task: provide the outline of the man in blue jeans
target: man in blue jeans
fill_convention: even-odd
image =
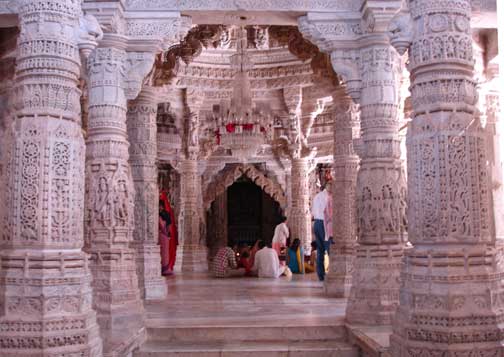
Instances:
[[[326,250],[329,255],[329,246],[330,244],[326,236],[324,226],[324,211],[327,203],[331,188],[330,183],[327,183],[324,189],[315,196],[313,201],[312,208],[312,214],[314,221],[314,229],[315,239],[317,246],[317,274],[320,281],[323,281],[325,276],[324,258]]]

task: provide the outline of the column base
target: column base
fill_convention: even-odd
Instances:
[[[29,253],[12,251],[1,254],[2,268],[0,272],[0,279],[3,283],[0,292],[1,317],[0,322],[0,357],[18,356],[22,357],[45,356],[55,357],[64,355],[98,357],[102,356],[102,342],[95,312],[91,307],[92,296],[90,272],[87,267],[87,258],[82,252],[74,253],[54,253],[33,250]]]
[[[352,249],[348,250],[344,250],[331,247],[331,257],[329,267],[330,271],[326,275],[324,281],[324,289],[327,296],[339,298],[347,298],[349,297],[352,284],[352,277],[353,269],[354,253],[352,253]]]
[[[100,330],[103,341],[104,356],[127,356],[128,351],[133,349],[145,341],[145,313],[138,287],[138,278],[136,273],[135,254],[134,250],[130,248],[110,248],[97,251],[91,251],[91,262],[90,266],[93,276],[93,304],[97,313]]]
[[[356,248],[356,256],[354,262],[354,270],[352,276],[352,285],[346,311],[346,321],[351,324],[374,325],[391,325],[392,319],[399,304],[399,293],[400,271],[404,249],[404,245],[358,245]]]
[[[104,342],[104,357],[118,357],[131,356],[132,352],[144,344],[147,338],[146,330],[143,323],[144,319],[144,314],[136,313],[138,314],[131,313],[131,310],[138,310],[138,306],[132,305],[126,305],[119,308],[115,308],[106,315],[99,318],[100,330],[102,338]]]
[[[135,249],[136,255],[136,263],[139,289],[141,298],[147,300],[162,300],[166,298],[167,294],[167,287],[165,278],[161,274],[161,268],[160,249],[159,245],[150,243],[142,242],[144,243],[135,243],[131,245]]]
[[[208,272],[208,256],[207,247],[197,244],[183,244],[178,246],[177,250],[176,259],[174,270],[176,272]]]
[[[402,271],[401,300],[393,325],[393,333],[390,339],[390,349],[394,357],[419,356],[502,356],[504,348],[504,286],[501,281],[504,274],[504,247],[496,248],[452,246],[450,247],[437,247],[431,250],[415,248],[405,252],[405,264]]]

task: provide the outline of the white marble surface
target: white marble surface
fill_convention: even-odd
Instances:
[[[202,274],[193,274],[167,278],[168,296],[166,300],[146,303],[147,321],[149,340],[136,355],[140,357],[182,355],[213,356],[346,356],[356,356],[356,350],[346,343],[347,337],[344,325],[344,314],[347,302],[343,299],[329,298],[324,295],[322,283],[317,280],[315,275],[294,276],[292,282],[284,278],[275,280],[254,278],[214,279]]]

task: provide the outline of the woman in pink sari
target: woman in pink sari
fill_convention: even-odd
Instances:
[[[161,261],[162,271],[162,275],[167,275],[170,273],[169,268],[169,239],[170,241],[169,229],[171,222],[170,215],[166,212],[164,203],[161,199],[159,202],[159,239],[158,237],[160,247]]]

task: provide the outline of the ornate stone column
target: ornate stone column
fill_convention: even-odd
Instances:
[[[197,192],[200,192],[201,178],[198,172],[198,162],[195,157],[190,157],[181,161],[179,170],[180,176],[180,201],[179,226],[179,243],[174,270],[180,272],[204,272],[208,270],[207,251],[204,237],[200,237],[200,216],[198,206]]]
[[[406,228],[406,182],[400,159],[400,139],[398,134],[399,112],[400,59],[396,51],[382,35],[374,35],[367,39],[367,46],[362,47],[359,54],[359,74],[362,81],[361,97],[360,101],[362,149],[360,167],[357,180],[357,195],[358,243],[354,265],[351,290],[347,307],[347,322],[359,324],[389,324],[399,302],[399,274],[404,247],[407,237]]]
[[[334,244],[331,248],[329,271],[324,280],[324,287],[327,294],[336,297],[348,297],[352,283],[353,262],[357,237],[356,198],[356,191],[357,175],[359,167],[359,158],[356,153],[353,145],[354,141],[359,135],[359,106],[354,104],[351,97],[335,97],[334,114],[334,150],[333,173],[333,234]]]
[[[455,2],[410,0],[411,17],[405,12],[396,19],[392,41],[403,52],[408,46],[401,44],[412,40],[409,50],[413,112],[413,119],[408,132],[408,165],[409,235],[414,248],[406,253],[401,276],[401,301],[396,315],[390,349],[394,356],[428,355],[493,356],[502,355],[504,339],[504,286],[501,281],[504,274],[504,251],[502,240],[497,240],[491,223],[493,213],[490,188],[486,136],[476,112],[477,93],[473,73],[474,67],[470,21],[471,17],[471,0],[460,0]]]
[[[80,72],[79,43],[84,32],[79,32],[80,1],[60,0],[22,0],[16,2],[21,30],[18,41],[16,76],[10,106],[14,121],[6,134],[7,145],[6,190],[1,203],[5,205],[0,242],[0,356],[62,356],[102,356],[102,347],[95,312],[92,307],[91,275],[86,254],[82,252],[83,240],[84,162],[84,142],[80,125],[80,92],[77,87]],[[96,46],[95,38],[90,35],[88,45]]]
[[[135,192],[129,162],[126,120],[127,103],[125,94],[126,66],[126,42],[123,36],[115,34],[107,34],[88,60],[88,71],[89,105],[86,174],[86,219],[87,250],[91,255],[91,269],[93,273],[93,281],[94,305],[97,312],[106,354],[111,355],[123,356],[143,340],[144,330],[144,311],[139,292],[136,268],[135,252],[130,246],[134,229],[134,204]]]
[[[208,262],[207,255],[206,238],[200,234],[200,227],[203,217],[201,217],[203,211],[197,196],[202,194],[202,179],[199,174],[198,165],[198,158],[200,154],[199,131],[199,110],[204,98],[204,94],[200,92],[185,92],[185,102],[183,126],[183,145],[184,157],[181,162],[179,170],[180,176],[180,197],[179,230],[179,243],[174,270],[184,272],[204,272],[208,270]]]
[[[288,129],[287,136],[287,153],[291,160],[290,201],[291,206],[289,210],[288,225],[290,229],[290,236],[292,239],[299,238],[306,252],[311,251],[312,231],[311,223],[309,182],[310,162],[315,153],[307,145],[307,134],[311,129],[311,125],[303,130],[301,122],[302,87],[291,87],[283,89],[283,94],[289,117],[287,125]]]
[[[301,241],[306,251],[310,251],[312,238],[311,231],[310,193],[309,186],[310,161],[306,158],[292,158],[291,165],[291,204],[290,215],[288,218],[288,223],[290,230],[291,239],[299,238]]]
[[[130,145],[129,149],[130,159],[129,159],[135,191],[135,223],[132,246],[136,251],[137,271],[141,296],[147,300],[165,299],[167,291],[165,279],[161,275],[160,250],[158,243],[158,222],[159,198],[157,162],[157,91],[151,87],[145,87],[137,98],[129,103],[127,118],[127,126]]]

